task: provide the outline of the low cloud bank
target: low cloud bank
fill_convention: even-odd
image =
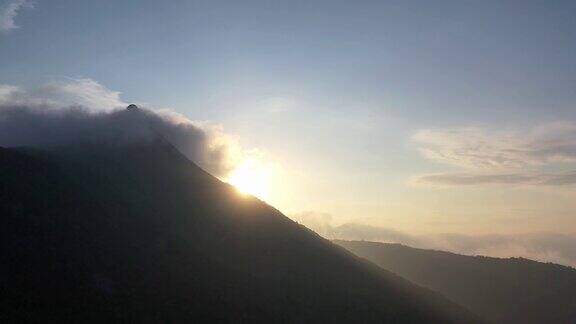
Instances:
[[[111,91],[89,78],[65,82],[51,83],[35,89],[27,90],[9,85],[0,85],[0,146],[6,147],[59,145],[85,141],[97,142],[108,141],[139,141],[153,139],[159,134],[175,146],[190,159],[217,176],[224,176],[233,168],[236,160],[235,156],[240,149],[236,143],[228,138],[219,128],[203,123],[194,122],[172,111],[140,109],[133,111],[126,110],[127,103],[121,100],[119,92]]]
[[[481,235],[477,236],[456,234],[415,235],[389,228],[355,223],[347,223],[339,225],[334,225],[332,217],[328,214],[312,212],[304,212],[290,216],[296,221],[308,227],[327,239],[360,240],[402,244],[418,248],[442,250],[467,255],[482,255],[496,257],[521,257],[546,262],[551,262],[576,267],[576,235],[571,235],[555,233],[539,233],[512,235]]]

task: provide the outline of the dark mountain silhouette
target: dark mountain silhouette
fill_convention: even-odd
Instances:
[[[188,160],[162,138],[140,143],[88,143],[40,149],[0,149],[0,322],[67,322],[74,323],[97,322],[164,323],[204,322],[393,323],[469,323],[482,322],[478,317],[434,292],[420,287],[357,257],[292,221],[273,208],[255,198],[239,196],[233,187],[219,181]]]
[[[551,263],[543,263],[521,258],[510,258],[506,259],[478,256],[466,256],[446,252],[413,248],[401,245],[361,241],[346,241],[336,240],[334,242],[356,254],[408,279],[417,284],[436,290],[454,301],[495,322],[504,323],[576,323],[576,269]]]

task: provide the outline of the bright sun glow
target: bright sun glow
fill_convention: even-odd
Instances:
[[[271,170],[269,167],[265,166],[259,161],[255,159],[248,159],[236,168],[228,178],[227,182],[235,186],[241,193],[253,195],[263,200],[269,199],[271,185]]]

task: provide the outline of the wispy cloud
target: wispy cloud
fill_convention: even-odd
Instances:
[[[15,19],[19,13],[23,9],[30,9],[34,7],[34,2],[27,0],[15,0],[6,3],[6,4],[0,7],[0,31],[6,33],[18,28],[20,27],[15,23]]]
[[[537,126],[531,129],[509,130],[499,130],[476,127],[445,129],[423,130],[416,133],[411,140],[418,146],[423,156],[433,161],[456,167],[464,171],[420,176],[412,182],[423,184],[456,185],[504,184],[543,185],[568,185],[576,183],[576,173],[572,170],[576,169],[576,121],[564,121]],[[549,168],[557,169],[558,172],[542,171]]]
[[[466,173],[446,173],[426,175],[422,175],[414,178],[412,182],[416,184],[447,185],[447,186],[462,185],[487,185],[491,184],[532,185],[563,186],[576,184],[576,171],[553,174],[532,174],[528,173],[522,174],[488,174]]]

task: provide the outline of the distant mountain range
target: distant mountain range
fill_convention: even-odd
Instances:
[[[433,291],[423,288],[357,257],[289,219],[273,208],[255,198],[238,195],[234,188],[218,180],[195,165],[163,139],[158,138],[136,143],[84,143],[57,147],[0,149],[0,323],[85,323],[89,322],[162,323],[218,322],[301,323],[480,323],[482,319]]]
[[[364,258],[415,283],[432,289],[492,321],[500,323],[576,323],[576,269],[551,263],[543,263],[521,258],[510,258],[506,259],[478,256],[466,256],[446,252],[413,248],[402,245],[360,241],[348,241],[336,240],[335,243]]]

